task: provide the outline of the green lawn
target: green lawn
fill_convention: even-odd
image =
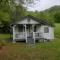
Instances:
[[[10,34],[0,34],[0,41],[2,39],[6,39],[10,38]]]
[[[57,39],[51,42],[41,43],[35,44],[37,45],[32,45],[32,46],[22,43],[17,43],[15,44],[11,43],[7,44],[6,48],[5,46],[6,49],[2,50],[4,52],[0,53],[0,60],[60,60],[60,39]]]
[[[54,41],[43,43],[38,43],[34,45],[31,45],[33,46],[23,43],[14,43],[16,44],[10,43],[6,43],[6,47],[1,50],[0,51],[0,60],[60,60],[60,37],[59,39],[60,33],[60,29],[59,31],[60,27],[59,29],[60,25],[60,24],[56,24],[55,31],[56,36],[55,34],[56,38],[57,37]],[[1,36],[4,36],[5,39],[9,37],[9,34],[7,35],[0,35],[1,37],[0,38],[4,38]],[[5,36],[6,36],[6,37],[5,38]]]
[[[59,38],[60,38],[60,24],[59,23],[57,24],[56,22],[55,27],[55,36]]]

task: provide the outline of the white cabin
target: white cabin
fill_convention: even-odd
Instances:
[[[21,41],[25,40],[27,44],[29,42],[34,42],[34,44],[37,39],[38,41],[42,39],[43,40],[53,40],[54,38],[54,28],[55,27],[51,26],[51,24],[44,20],[40,20],[34,17],[30,16],[25,16],[27,17],[24,17],[20,20],[19,21],[15,21],[13,25],[13,42],[20,41]]]

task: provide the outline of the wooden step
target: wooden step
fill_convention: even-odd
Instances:
[[[27,38],[27,43],[30,44],[34,44],[34,39],[32,38]]]

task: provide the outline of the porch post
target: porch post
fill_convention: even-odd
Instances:
[[[15,26],[17,25],[14,25],[13,28],[13,43],[17,42],[15,40]]]
[[[32,25],[32,29],[33,33],[34,45],[35,43],[35,37],[34,26],[36,25]]]
[[[25,25],[25,30],[26,40],[26,44],[27,42],[27,35],[26,24]]]

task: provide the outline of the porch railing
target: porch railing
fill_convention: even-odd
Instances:
[[[36,38],[42,38],[42,33],[38,32],[33,32],[33,37]]]
[[[42,38],[42,33],[36,32],[32,32],[34,33],[29,33],[29,36],[28,34],[27,32],[27,37],[36,38]],[[16,38],[26,38],[26,32],[16,32],[15,35]]]
[[[26,34],[25,36],[25,32],[16,32],[15,35],[16,38],[25,38]]]

